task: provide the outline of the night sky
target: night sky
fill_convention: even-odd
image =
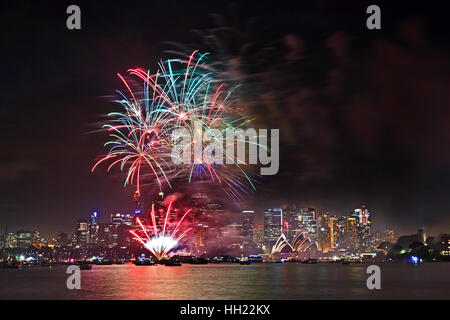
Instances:
[[[293,203],[343,215],[364,203],[372,213],[376,227],[392,226],[401,232],[412,233],[420,226],[430,233],[450,232],[450,129],[450,62],[446,11],[437,4],[417,5],[410,1],[396,1],[395,7],[387,2],[377,1],[382,11],[382,30],[370,31],[365,26],[367,2],[359,1],[317,1],[313,4],[297,5],[261,1],[242,4],[166,0],[162,1],[77,1],[82,13],[82,30],[70,31],[66,28],[66,8],[73,2],[61,1],[58,5],[33,1],[2,1],[0,13],[2,48],[1,104],[0,109],[2,146],[0,156],[0,230],[37,229],[47,235],[58,230],[72,233],[77,218],[87,218],[91,210],[98,210],[105,220],[110,213],[131,210],[132,188],[123,189],[123,179],[100,170],[92,174],[90,170],[96,157],[103,152],[104,134],[96,132],[109,112],[121,109],[110,100],[121,85],[115,73],[125,73],[128,68],[140,66],[155,70],[158,60],[172,56],[167,51],[175,48],[164,41],[173,41],[192,49],[210,51],[219,60],[236,69],[236,80],[243,83],[242,102],[248,106],[256,127],[281,129],[280,170],[279,175],[262,179],[262,185],[241,205],[263,212],[264,208]],[[231,37],[222,37],[224,51],[219,53],[208,47],[192,29],[221,34],[214,30],[218,20],[237,32]]]

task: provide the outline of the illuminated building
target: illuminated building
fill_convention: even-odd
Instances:
[[[5,236],[5,248],[16,248],[17,246],[17,235],[14,233],[7,233]]]
[[[43,246],[43,242],[42,244],[41,239],[40,232],[36,230],[35,229],[32,233],[32,246],[37,247],[35,248],[40,248]]]
[[[337,218],[329,215],[329,213],[325,212],[317,215],[318,237],[318,243],[323,253],[325,253],[336,247],[337,231]]]
[[[110,241],[109,246],[113,247],[117,245],[121,247],[126,246],[131,244],[131,236],[129,230],[134,229],[134,223],[136,215],[116,213],[117,214],[111,214],[111,226],[109,227],[110,231]]]
[[[353,217],[346,217],[344,221],[344,242],[347,248],[350,249],[354,250],[358,248],[359,247],[358,238],[358,223],[357,218]]]
[[[97,211],[93,211],[90,217],[88,236],[88,243],[91,245],[96,245],[98,241],[98,213]]]
[[[100,223],[98,226],[98,245],[101,247],[108,248],[112,248],[116,246],[117,244],[117,239],[116,226],[111,223]]]
[[[364,204],[363,206],[362,204],[361,208],[355,209],[352,213],[352,217],[353,217],[357,218],[358,222],[358,225],[366,225],[369,223],[370,219],[370,214]]]
[[[263,245],[264,241],[264,230],[263,225],[259,224],[260,225],[256,225],[253,230],[253,241],[256,245],[260,247]]]
[[[274,209],[269,209],[264,212],[264,242],[269,245],[274,245],[280,236],[281,236],[283,220],[283,210],[280,208],[276,208]]]
[[[308,231],[308,235],[311,240],[313,241],[317,240],[317,225],[315,209],[313,208],[302,208],[298,210],[299,212],[299,218],[302,222],[303,227]]]
[[[32,243],[32,232],[30,231],[19,230],[18,232],[17,230],[17,247],[24,249],[31,247]]]
[[[289,205],[283,212],[283,232],[289,241],[293,241],[297,234],[303,231],[302,216],[300,212],[295,205]]]
[[[122,224],[125,225],[132,226],[133,224],[133,220],[134,216],[130,214],[126,214],[116,213],[117,214],[112,214],[110,215],[112,224],[117,226]]]
[[[84,219],[79,219],[78,221],[77,219],[76,239],[76,245],[82,248],[86,248],[88,239],[88,222]]]
[[[227,242],[228,242],[227,245],[232,248],[240,247],[242,244],[244,239],[243,234],[242,224],[240,223],[235,222],[230,224],[225,227],[223,233],[222,233]]]
[[[393,229],[391,228],[386,228],[383,233],[382,240],[382,241],[389,242],[395,242],[395,233]]]
[[[450,235],[448,234],[441,234],[440,237],[440,255],[446,256],[450,256]]]
[[[57,232],[56,239],[56,245],[59,246],[63,246],[67,245],[68,237],[69,236],[65,233],[61,232]]]
[[[136,190],[133,196],[134,208],[134,214],[133,221],[131,221],[135,224],[137,216],[138,217],[144,213],[144,202],[138,190]]]
[[[357,222],[357,230],[359,246],[359,249],[365,250],[371,247],[371,225],[370,214],[364,204],[360,208],[356,209],[352,212],[351,216],[355,218]]]
[[[251,244],[253,241],[254,224],[254,220],[255,212],[250,210],[245,210],[247,211],[242,211],[242,220],[243,220],[242,224],[244,240],[245,244]]]

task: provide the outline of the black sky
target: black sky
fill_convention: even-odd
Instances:
[[[450,94],[450,67],[445,9],[437,4],[417,5],[410,1],[396,1],[395,5],[378,1],[382,9],[382,31],[370,31],[365,28],[367,3],[359,1],[319,1],[315,4],[256,2],[236,5],[199,1],[78,1],[82,14],[82,31],[66,30],[66,8],[71,2],[10,1],[1,3],[2,66],[0,111],[2,146],[0,156],[0,228],[15,231],[20,228],[38,229],[48,234],[57,230],[72,232],[76,218],[85,217],[94,209],[105,215],[130,209],[131,189],[122,188],[122,180],[102,172],[90,173],[94,158],[101,152],[105,135],[93,133],[102,123],[103,115],[119,108],[107,99],[121,86],[115,74],[140,65],[154,70],[159,59],[169,57],[167,40],[202,47],[201,41],[191,30],[213,28],[212,13],[223,15],[232,27],[239,29],[254,16],[256,32],[245,36],[241,43],[231,39],[229,56],[250,60],[242,65],[241,75],[258,73],[264,76],[243,87],[247,102],[256,98],[263,106],[252,110],[260,126],[281,129],[281,170],[277,176],[264,178],[263,185],[243,204],[261,212],[267,207],[291,203],[315,207],[341,215],[365,202],[379,226],[392,225],[402,232],[411,232],[423,226],[433,233],[450,231],[450,135],[448,130]],[[244,53],[239,44],[251,43],[251,49]],[[272,52],[261,58],[260,52]],[[292,59],[288,53],[298,54]]]

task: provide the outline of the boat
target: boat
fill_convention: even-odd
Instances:
[[[303,261],[302,262],[302,263],[307,264],[314,264],[318,263],[318,260],[316,259],[311,258]]]
[[[133,265],[134,264],[137,266],[155,266],[155,262],[149,259],[140,259],[133,261]]]
[[[180,266],[182,265],[181,262],[174,260],[176,261],[172,260],[168,260],[164,262],[164,265],[167,266]]]
[[[106,259],[102,259],[100,260],[96,260],[95,263],[97,265],[111,265],[114,263],[110,260]]]

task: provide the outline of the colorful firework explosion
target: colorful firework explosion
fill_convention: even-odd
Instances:
[[[213,128],[224,132],[228,129],[241,127],[249,121],[240,115],[242,110],[236,106],[231,97],[235,88],[228,90],[226,84],[216,82],[206,62],[206,55],[194,51],[187,60],[174,59],[159,63],[159,69],[154,75],[142,68],[129,69],[129,74],[143,84],[143,89],[133,90],[130,83],[136,84],[132,79],[126,80],[122,75],[117,74],[127,90],[127,94],[119,93],[122,98],[119,102],[124,108],[123,112],[110,113],[111,123],[103,126],[108,132],[111,140],[104,144],[109,147],[109,152],[93,166],[92,171],[103,162],[109,163],[108,172],[116,165],[127,173],[124,185],[136,183],[137,191],[140,191],[143,179],[151,183],[157,183],[161,192],[166,185],[172,189],[171,181],[177,178],[183,178],[189,182],[206,180],[222,185],[228,195],[234,200],[238,200],[242,191],[246,193],[249,189],[255,189],[254,182],[243,169],[247,164],[235,158],[225,161],[229,165],[194,161],[189,165],[174,165],[171,159],[172,150],[176,142],[171,134],[176,130],[183,129],[194,135],[194,124],[200,123],[203,131]],[[245,136],[242,141],[235,141],[246,143]]]
[[[175,224],[175,228],[169,233],[168,219],[171,212],[172,202],[170,202],[165,214],[164,223],[162,228],[157,225],[154,205],[152,205],[150,221],[150,225],[144,225],[138,217],[136,220],[141,229],[133,230],[129,231],[133,235],[133,239],[140,243],[155,256],[157,260],[160,260],[167,256],[170,251],[178,246],[179,242],[187,235],[191,228],[188,228],[179,235],[181,225],[186,216],[193,210],[191,209],[187,210]]]

